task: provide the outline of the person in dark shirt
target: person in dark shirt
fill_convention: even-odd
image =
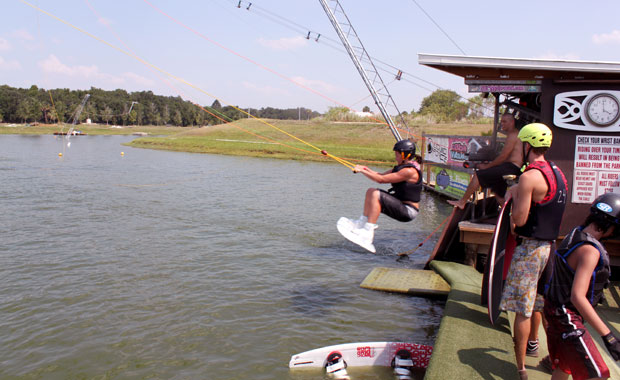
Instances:
[[[546,330],[550,361],[554,369],[552,380],[566,380],[570,373],[574,380],[589,379],[605,379],[610,377],[610,372],[587,329],[584,325],[584,321],[591,325],[601,337],[612,358],[617,361],[620,359],[620,344],[617,338],[606,325],[594,309],[603,297],[603,289],[609,285],[610,269],[609,255],[600,241],[613,236],[620,237],[620,194],[608,193],[597,198],[591,206],[589,215],[583,224],[573,229],[564,239],[552,257],[553,273],[545,291],[544,315],[547,322]]]

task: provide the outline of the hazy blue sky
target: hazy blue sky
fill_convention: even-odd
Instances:
[[[0,0],[3,18],[0,28],[0,83],[16,87],[30,87],[84,89],[95,87],[109,90],[119,88],[131,91],[152,90],[155,94],[181,96],[196,103],[210,105],[216,96],[222,103],[246,107],[310,108],[324,113],[330,106],[341,104],[359,110],[372,102],[360,77],[341,45],[318,0],[253,0],[249,10],[247,0],[237,9],[238,0],[30,0],[32,4],[112,45],[134,52],[140,59],[188,82],[191,86],[173,80],[170,86],[147,65],[17,0]],[[382,75],[401,111],[417,110],[423,98],[439,87],[454,90],[469,98],[461,78],[418,65],[417,53],[449,54],[499,57],[565,59],[620,62],[620,1],[526,0],[515,1],[397,0],[340,0],[371,57],[404,71],[403,80],[393,81],[397,69],[378,63]],[[156,10],[153,6],[178,20],[181,25]],[[305,39],[310,30],[312,39]]]

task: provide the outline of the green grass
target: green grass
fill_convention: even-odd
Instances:
[[[89,135],[126,135],[143,132],[149,136],[137,138],[127,144],[133,147],[187,152],[221,154],[287,159],[335,162],[320,153],[323,149],[330,154],[355,163],[391,163],[395,160],[391,148],[394,143],[394,138],[386,125],[377,123],[347,122],[325,122],[318,119],[306,121],[242,119],[233,123],[197,128],[143,126],[116,128],[100,125],[80,125],[75,128]],[[478,136],[492,128],[490,124],[462,123],[453,124],[429,124],[410,127],[412,135],[416,138],[421,137],[423,133],[437,134]],[[16,126],[0,125],[0,134],[50,134],[62,130],[58,125]],[[407,137],[406,131],[400,131],[403,138]],[[64,131],[68,130],[70,126],[65,126]]]
[[[191,152],[237,155],[319,161],[331,160],[320,154],[321,149],[332,155],[354,162],[393,163],[394,157],[391,148],[394,143],[394,138],[386,125],[375,123],[348,123],[309,121],[302,122],[298,121],[264,120],[245,119],[233,123],[188,130],[174,135],[162,137],[145,137],[134,140],[127,145],[135,147]],[[463,124],[427,125],[414,127],[411,132],[417,137],[424,133],[462,135],[480,135],[490,129],[491,125]],[[401,131],[401,135],[405,137],[405,132]]]

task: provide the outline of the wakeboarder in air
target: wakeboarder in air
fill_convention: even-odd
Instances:
[[[408,222],[414,219],[418,214],[422,187],[422,177],[419,164],[415,160],[416,147],[412,141],[405,139],[397,142],[394,146],[395,158],[397,165],[391,170],[381,173],[372,170],[365,166],[356,165],[353,170],[361,173],[371,180],[378,183],[392,183],[392,188],[387,191],[375,188],[369,188],[366,192],[363,215],[356,221],[342,216],[337,223],[338,231],[347,239],[373,253],[377,252],[373,244],[374,236],[374,231],[377,227],[378,216],[383,213],[392,218],[402,222]]]

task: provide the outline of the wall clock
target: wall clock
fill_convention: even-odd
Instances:
[[[600,126],[608,126],[617,121],[620,116],[620,103],[616,97],[608,93],[600,93],[591,98],[586,105],[586,118],[594,124]]]

